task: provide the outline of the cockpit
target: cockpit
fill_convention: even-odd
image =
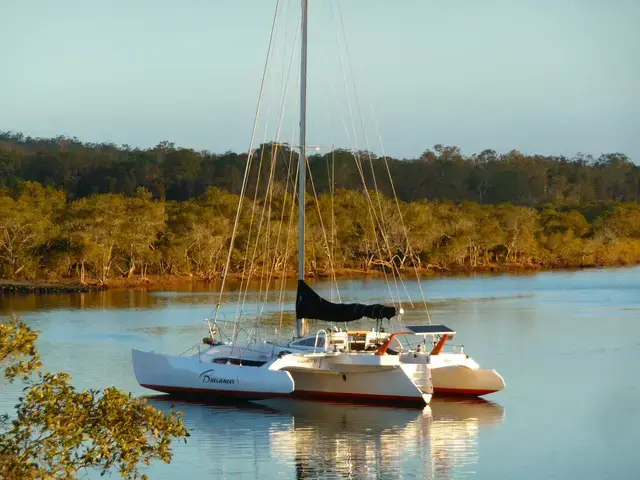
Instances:
[[[294,341],[289,344],[290,347],[308,349],[313,349],[317,351],[338,352],[374,352],[388,338],[389,334],[382,332],[362,330],[343,331],[339,330],[319,330],[316,335],[310,335]]]

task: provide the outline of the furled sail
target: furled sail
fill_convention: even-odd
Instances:
[[[364,317],[374,319],[393,318],[396,314],[396,308],[379,304],[367,305],[355,303],[347,304],[339,304],[330,302],[324,299],[320,296],[308,285],[303,280],[299,280],[297,289],[296,310],[296,318],[301,318],[340,322],[346,322],[358,320]]]

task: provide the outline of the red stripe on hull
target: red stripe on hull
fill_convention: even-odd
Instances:
[[[466,389],[444,388],[438,387],[437,389],[434,385],[434,395],[462,396],[480,396],[489,394],[497,392],[499,390],[484,390]]]
[[[291,394],[281,393],[259,392],[218,390],[184,387],[163,386],[157,385],[141,384],[142,387],[161,392],[171,394],[178,394],[190,396],[206,396],[222,398],[227,398],[249,400],[265,399],[270,398],[288,397]]]
[[[326,392],[318,391],[307,391],[295,390],[290,396],[297,398],[322,400],[339,403],[347,403],[368,404],[385,405],[396,406],[394,405],[417,406],[423,407],[427,404],[422,397],[413,397],[386,395],[363,394],[343,393]]]
[[[414,397],[383,395],[340,393],[313,391],[295,391],[289,394],[261,392],[233,391],[204,389],[199,388],[164,386],[157,385],[141,384],[142,387],[169,394],[182,395],[186,396],[211,397],[240,400],[258,400],[274,398],[300,398],[327,401],[337,403],[346,403],[369,404],[397,406],[397,405],[423,407],[427,404],[422,397]]]

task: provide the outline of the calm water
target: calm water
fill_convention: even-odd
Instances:
[[[176,444],[172,464],[153,464],[148,471],[152,479],[187,478],[318,478],[557,479],[640,478],[640,301],[640,268],[571,272],[559,272],[522,276],[482,276],[459,279],[430,279],[423,282],[433,321],[457,329],[456,341],[482,366],[495,368],[505,377],[507,388],[481,402],[453,402],[436,399],[424,410],[336,405],[296,401],[268,402],[264,405],[220,406],[176,402],[192,434],[188,444]],[[78,388],[102,388],[113,385],[138,395],[153,395],[137,386],[130,363],[130,347],[180,354],[207,334],[202,319],[209,314],[217,298],[212,292],[103,292],[94,294],[0,297],[0,313],[17,312],[42,334],[38,344],[48,369],[70,371]],[[386,301],[390,295],[383,280],[341,281],[339,287],[343,300]],[[0,411],[10,411],[17,395],[15,387],[0,383]],[[265,336],[274,337],[279,323],[275,302],[264,315]],[[404,303],[406,323],[425,322],[424,311]],[[415,282],[406,282],[406,289],[414,300],[421,298]],[[233,318],[236,294],[224,308],[226,317]],[[150,400],[163,409],[170,405],[163,396]],[[319,284],[316,289],[330,297],[329,284]],[[281,334],[291,335],[290,314]],[[246,301],[250,315],[256,297],[250,295]],[[292,302],[294,293],[291,289],[286,297]]]

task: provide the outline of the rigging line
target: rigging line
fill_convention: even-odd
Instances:
[[[409,239],[408,232],[400,206],[399,200],[397,196],[393,179],[388,163],[388,158],[385,152],[379,127],[376,117],[373,105],[369,96],[369,104],[372,114],[373,121],[380,144],[382,152],[384,163],[389,179],[397,209],[405,237],[405,239],[416,277],[421,296],[429,323],[431,324],[431,318],[428,306],[422,285],[421,280],[416,263],[416,257],[414,253]]]
[[[380,259],[384,258],[382,251],[383,251],[378,238],[376,226],[378,226],[378,230],[380,230],[380,222],[375,211],[366,182],[359,154],[353,154],[355,163],[359,173],[363,186],[364,195],[371,223],[372,232]],[[382,270],[392,303],[396,304],[395,301],[388,278],[386,270],[383,268]]]
[[[247,251],[251,242],[257,195],[258,192],[264,157],[264,148],[261,148],[257,175],[257,179],[253,201],[251,205],[251,212],[247,242],[242,269],[243,274],[241,275],[239,293],[236,312],[236,323],[234,326],[234,342],[237,337],[236,329],[238,323],[242,318],[243,310],[240,303],[242,296],[243,287],[245,280],[244,272],[246,271],[246,265]],[[271,114],[273,100],[270,96],[267,111],[267,124]],[[269,60],[274,56],[274,48],[272,47],[265,65],[266,70],[270,65]],[[277,37],[278,27],[279,23],[275,22],[273,35],[274,39]],[[273,76],[273,67],[267,71],[267,80],[264,81],[266,86],[269,75]],[[264,135],[262,144],[265,144],[267,133],[267,128],[265,127]],[[281,2],[276,8],[281,14],[282,10]],[[247,289],[250,278],[250,274],[247,280]],[[249,177],[251,172],[249,171]]]
[[[268,258],[265,253],[269,247],[268,246],[269,234],[271,221],[270,217],[271,209],[271,203],[269,199],[270,183],[268,183],[262,212],[261,221],[262,223],[262,217],[266,217],[264,224],[265,226],[265,231],[263,243],[261,250],[258,252],[260,236],[259,234],[256,237],[255,250],[254,250],[258,265],[256,268],[260,271],[259,280],[259,285],[257,295],[257,300],[256,311],[253,334],[254,332],[254,341],[258,341],[258,325],[263,309],[263,304],[261,303],[262,295],[262,291],[264,280],[264,259]],[[272,163],[273,165],[273,151],[272,154]],[[259,232],[263,229],[260,226]],[[262,258],[262,263],[258,260]],[[249,289],[247,284],[247,294]]]
[[[381,260],[383,259],[382,251],[375,226],[380,224],[368,190],[361,163],[359,157],[356,153],[354,157],[357,168],[363,183],[364,197],[366,201],[371,225],[373,238],[374,238],[376,247]],[[389,283],[387,274],[385,269],[383,267],[382,272],[384,276],[392,303],[395,305],[395,300]]]
[[[268,288],[275,273],[277,269],[278,259],[278,253],[280,250],[280,244],[282,236],[282,232],[284,224],[285,224],[284,219],[287,203],[286,203],[289,186],[290,174],[292,161],[287,162],[287,180],[285,185],[285,189],[283,197],[281,213],[278,228],[276,243],[273,254],[273,260],[269,278],[268,279],[267,288]],[[265,295],[265,304],[267,299]]]
[[[351,60],[344,21],[339,1],[336,2],[343,34],[345,41],[345,50],[353,87],[354,94],[356,102],[356,107],[359,114],[360,124],[363,134],[365,142],[365,146],[369,160],[374,185],[374,189],[376,193],[376,198],[380,212],[380,219],[384,218],[380,197],[374,170],[372,156],[369,147],[368,137],[364,126],[364,122],[353,68],[353,63]],[[383,228],[382,222],[380,225],[381,234],[388,250],[394,282],[399,301],[401,306],[400,296],[396,274],[396,269],[401,283],[408,297],[409,302],[413,306],[412,302],[400,273],[399,269],[395,266],[394,257],[387,235]]]
[[[331,161],[331,168],[329,164],[329,155],[325,155],[329,190],[330,206],[331,232],[329,255],[333,258],[334,266],[331,271],[331,282],[333,283],[339,303],[341,301],[341,297],[335,269],[335,247],[336,242],[335,211],[335,149],[330,153]],[[333,301],[333,288],[331,288],[331,301]]]
[[[333,76],[330,76],[330,83],[332,88],[332,92],[335,99],[336,105],[339,109],[341,105],[339,100],[335,82],[334,81]],[[346,138],[349,143],[352,142],[351,136],[348,128],[343,118],[340,116],[339,120],[345,132]],[[329,3],[332,20],[335,24],[335,16],[333,11],[332,2]],[[341,55],[340,43],[338,36],[336,32],[336,44],[338,48],[339,55]],[[348,96],[345,89],[345,98],[348,102]],[[344,78],[344,68],[341,68],[342,73]],[[343,83],[346,90],[346,82]],[[342,58],[340,63],[342,67]]]
[[[278,222],[278,226],[275,245],[274,246],[273,255],[267,255],[266,259],[271,258],[273,259],[269,268],[265,287],[265,294],[262,303],[262,309],[259,315],[261,317],[264,306],[268,300],[268,292],[277,267],[278,259],[278,253],[280,250],[284,221],[284,217],[286,210],[286,195],[289,189],[289,184],[291,172],[291,162],[289,162],[287,166],[287,182],[285,188],[285,193],[280,214],[280,221]],[[277,154],[279,145],[277,143],[274,152],[274,161],[272,164],[271,182],[273,182],[274,175],[277,162]],[[269,208],[271,212],[271,206],[273,203],[273,184],[271,188]],[[278,130],[277,139],[279,142],[282,123],[280,123]],[[290,59],[293,60],[293,53]],[[295,126],[293,135],[295,135]],[[283,104],[284,102],[284,94],[283,96]],[[256,321],[256,329],[257,327],[257,319]],[[292,62],[289,63],[290,67]]]
[[[243,314],[249,287],[250,280],[253,275],[253,268],[255,257],[252,257],[248,274],[245,279],[246,267],[253,236],[254,221],[257,204],[257,197],[260,190],[260,185],[262,174],[262,167],[264,160],[265,148],[268,132],[268,125],[271,113],[273,98],[270,98],[267,114],[267,124],[265,125],[263,142],[260,151],[260,159],[257,174],[253,202],[253,206],[249,223],[249,230],[246,245],[243,263],[240,290],[240,294],[238,298],[237,309],[237,320],[240,321]],[[257,231],[255,239],[256,245],[255,250],[259,241],[260,231]],[[270,72],[272,77],[275,76],[275,67]]]
[[[329,260],[330,267],[332,272],[334,271],[334,263],[331,254],[322,216],[320,208],[319,201],[315,187],[315,183],[313,177],[310,167],[308,156],[306,160],[308,169],[309,177],[317,209],[319,220],[320,226],[322,231],[326,249]],[[340,303],[341,301],[340,296],[338,292],[338,299]]]
[[[328,157],[327,160],[327,169],[329,180],[331,199],[332,239],[331,241],[332,249],[332,254],[335,259],[335,246],[337,242],[336,222],[335,213],[335,163],[336,147],[331,152],[331,172],[329,175],[329,168]],[[338,98],[336,86],[332,76],[331,78],[331,86],[333,95],[336,101],[336,106],[341,107],[340,102]],[[343,128],[348,142],[352,142],[350,133],[344,119],[340,118],[339,122]],[[333,275],[333,280],[337,294],[340,295],[337,277],[334,270]],[[330,129],[332,137],[334,136],[331,122],[329,117]],[[340,151],[349,152],[349,150],[339,149]],[[333,19],[333,12],[331,9],[332,17]],[[333,291],[331,291],[331,295],[333,296]]]
[[[341,302],[341,298],[335,271],[335,261],[333,257],[332,249],[330,246],[320,207],[319,199],[316,191],[310,164],[309,156],[306,156],[305,161],[306,162],[308,175],[310,179],[317,211],[320,227],[322,231],[326,252],[328,258],[330,271],[331,272],[330,281],[334,283],[337,296],[339,301]],[[328,110],[326,110],[330,131],[332,132],[332,127],[330,115]],[[333,301],[333,290],[331,287],[331,298]],[[332,204],[332,216],[333,214],[333,203]],[[331,201],[333,202],[333,198],[331,196]]]
[[[293,162],[293,149],[289,149],[289,160],[287,163],[287,171],[285,189],[283,198],[282,207],[278,229],[276,243],[273,254],[273,261],[267,281],[266,289],[268,289],[277,268],[278,258],[278,252],[280,251],[280,247],[283,227],[285,223],[284,220],[287,204],[286,202],[290,184],[294,184],[296,180],[291,178],[291,166]],[[286,271],[286,254],[283,263],[284,271]],[[292,130],[292,136],[295,136],[295,124]],[[265,290],[265,296],[264,301],[266,304],[267,298],[267,293]],[[288,230],[285,235],[285,240],[288,236]],[[283,274],[283,278],[287,277]]]
[[[398,298],[401,306],[400,295],[398,285],[398,281],[396,277],[396,270],[401,282],[404,287],[404,283],[402,282],[399,270],[396,266],[394,260],[395,256],[392,251],[388,236],[385,229],[384,214],[381,201],[381,194],[378,188],[372,161],[371,154],[368,154],[374,186],[374,192],[380,214],[379,229],[388,253],[395,287]],[[368,151],[368,146],[365,142],[365,146]],[[413,307],[413,305],[409,297],[409,301]],[[405,286],[405,293],[408,293]]]
[[[278,343],[280,340],[284,315],[284,289],[287,276],[286,274],[287,270],[289,248],[292,236],[290,234],[292,227],[294,216],[296,203],[295,200],[297,192],[298,183],[295,179],[297,179],[299,172],[299,168],[300,162],[296,162],[296,170],[295,177],[292,182],[293,188],[290,207],[289,218],[289,223],[288,223],[283,262],[283,272],[281,280],[279,300],[280,308],[280,314],[278,336]],[[290,163],[293,163],[293,148],[290,151]],[[295,125],[292,129],[293,134],[291,135],[295,137]]]
[[[264,311],[264,307],[268,294],[268,288],[265,282],[265,263],[264,259],[268,258],[269,243],[271,227],[271,200],[267,209],[265,232],[264,239],[264,244],[262,248],[262,255],[263,259],[260,269],[260,280],[258,292],[258,302],[254,325],[254,336],[256,343],[258,340],[258,325]],[[263,283],[265,288],[265,299],[261,302]]]
[[[331,285],[330,292],[330,300],[334,302],[334,288],[338,299],[341,303],[341,296],[336,274],[335,247],[336,236],[335,233],[335,221],[334,200],[335,190],[334,186],[335,178],[334,172],[330,168],[335,166],[335,146],[331,152],[331,167],[330,167],[328,154],[324,155],[326,161],[328,185],[329,189],[330,201],[331,235],[329,253],[334,260],[334,268],[331,269],[330,281]],[[328,126],[329,126],[330,138],[333,139],[331,144],[336,145],[336,137],[328,103],[324,103]],[[339,104],[337,97],[334,79],[331,74],[329,78],[334,97],[338,106]],[[327,54],[328,50],[323,50],[325,60],[329,60],[332,56]],[[328,4],[331,8],[331,3]]]
[[[336,230],[334,201],[335,197],[335,161],[336,149],[334,148],[331,153],[331,173],[329,176],[329,171],[328,158],[327,161],[327,169],[329,180],[331,199],[332,236],[332,253],[335,259],[335,245],[337,242],[337,235]],[[352,142],[351,136],[348,128],[343,118],[339,118],[339,122],[343,127],[348,143]],[[331,75],[331,83],[332,92],[338,108],[341,106],[338,97],[336,86]],[[333,276],[334,285],[339,296],[339,289],[336,275],[334,271]],[[331,10],[332,18],[335,22],[332,5],[333,4],[329,3]],[[333,130],[329,115],[330,130],[333,138]],[[336,41],[339,50],[339,42],[336,34]],[[348,152],[349,150],[340,149],[344,152]],[[331,293],[333,297],[333,291]]]
[[[282,258],[282,271],[278,299],[278,303],[280,307],[279,324],[277,332],[277,341],[280,342],[282,327],[284,316],[284,295],[285,285],[287,278],[287,273],[288,255],[291,236],[290,234],[296,205],[295,199],[297,192],[298,182],[297,182],[299,166],[299,162],[296,162],[296,168],[295,175],[291,177],[291,167],[293,163],[294,149],[290,147],[289,152],[289,158],[287,164],[287,179],[285,187],[285,191],[283,201],[283,215],[286,208],[289,189],[289,186],[292,185],[292,195],[290,198],[290,204],[289,219],[285,234],[285,241],[284,254]],[[291,135],[292,140],[288,145],[293,145],[296,133],[296,126],[294,122],[292,126]],[[295,105],[298,105],[298,99],[295,99]],[[274,256],[277,263],[277,251]]]
[[[243,288],[248,289],[252,273],[252,269],[250,269],[249,274],[246,279],[246,286],[244,286],[245,280],[244,272],[246,271],[248,252],[251,242],[253,230],[253,225],[257,201],[257,197],[259,190],[265,151],[264,147],[268,133],[268,125],[272,110],[273,98],[270,96],[267,111],[267,120],[264,131],[263,141],[260,150],[260,157],[256,179],[256,183],[249,224],[249,228],[242,270],[241,281],[239,290],[240,294],[238,298],[237,311],[236,318],[238,322],[241,320],[244,309],[244,301],[241,303]],[[273,68],[268,72],[274,77]],[[270,57],[273,58],[273,49]],[[256,242],[258,241],[256,236]],[[276,29],[277,32],[277,24]]]
[[[291,13],[290,13],[292,9],[289,8],[290,0],[288,0],[285,8],[287,13],[285,17],[285,23],[284,46],[288,45],[288,41],[290,29],[290,19]],[[287,58],[284,54],[282,60],[283,61],[282,66],[282,72],[286,71]],[[297,38],[297,33],[300,27],[300,22],[296,21],[297,26],[296,33],[296,40]],[[295,38],[293,44],[295,46]]]
[[[252,275],[253,261],[250,265],[248,275],[246,275],[246,289],[245,286],[245,276],[249,249],[251,245],[255,213],[257,206],[257,195],[259,190],[260,180],[264,155],[264,143],[260,150],[260,157],[258,167],[256,185],[253,200],[251,207],[251,214],[249,224],[249,229],[247,238],[242,270],[241,281],[236,312],[236,322],[240,322],[243,311],[249,284]],[[256,235],[256,244],[258,241],[259,231]]]
[[[284,216],[285,206],[283,203],[277,229],[276,241],[273,250],[272,254],[269,246],[268,245],[268,240],[272,237],[267,233],[265,250],[266,254],[264,265],[268,266],[268,275],[266,280],[264,297],[262,303],[262,308],[259,315],[261,316],[268,299],[268,292],[275,269],[277,258],[277,252],[279,248],[282,228],[282,223]],[[269,218],[271,223],[273,196],[273,187],[270,195]],[[276,146],[276,155],[277,151],[278,146]],[[272,259],[271,262],[267,260]],[[257,327],[257,320],[256,322],[256,329]]]
[[[356,132],[351,103],[347,95],[347,103],[349,108],[350,116],[356,149],[353,153],[355,162],[362,180],[364,191],[368,206],[372,224],[373,232],[378,252],[381,260],[385,257],[382,254],[382,249],[377,238],[376,231],[376,223],[382,235],[384,235],[384,231],[377,216],[367,187],[363,169],[361,163],[360,155],[358,149]],[[348,91],[346,77],[339,37],[336,35],[343,75],[343,81],[346,93]],[[382,271],[391,300],[395,304],[393,292],[385,269],[383,267]],[[396,286],[396,291],[398,291],[397,286],[397,282],[395,278],[395,273],[392,268],[393,279]],[[401,307],[401,300],[398,292],[398,302]],[[373,219],[375,216],[375,222]]]
[[[273,18],[272,27],[259,92],[258,104],[256,110],[252,131],[246,166],[242,185],[233,229],[223,275],[214,321],[217,320],[219,309],[221,304],[232,255],[239,220],[248,179],[248,175],[252,161],[253,144],[254,144],[258,121],[259,121],[262,99],[267,72],[269,58],[272,52],[272,45],[277,22],[280,4],[280,0],[277,0],[276,7]]]
[[[260,218],[259,229],[256,235],[255,244],[251,260],[248,280],[247,278],[246,288],[242,297],[242,301],[240,311],[244,311],[245,304],[248,293],[250,277],[253,275],[253,268],[257,253],[260,234],[261,232],[266,207],[271,211],[271,207],[273,192],[273,180],[277,159],[278,141],[280,137],[286,104],[286,96],[288,89],[295,48],[295,45],[292,50],[283,88],[278,116],[276,136],[276,144],[272,150],[270,171],[266,187],[265,195],[265,201]],[[264,264],[260,274],[260,282],[258,296],[259,300],[262,296],[262,285],[264,278]],[[259,301],[258,308],[258,313],[256,317],[256,332],[257,330],[257,324],[264,306],[261,309]],[[245,266],[251,241],[247,240],[247,250],[245,254]],[[270,225],[269,216],[266,229],[269,230]],[[266,245],[269,236],[267,233],[264,240]],[[299,33],[299,26],[296,35],[296,40]],[[256,199],[258,190],[256,187]],[[265,303],[267,297],[265,292]],[[254,205],[257,203],[254,198]],[[262,172],[260,168],[259,175]],[[267,198],[271,199],[267,202]]]
[[[287,72],[287,75],[281,100],[280,114],[280,118],[276,135],[276,142],[279,142],[281,133],[282,123],[284,116],[286,95],[288,91],[289,80],[295,51],[295,44],[297,41],[300,31],[300,22],[297,22],[298,26],[295,37],[294,44],[289,61]],[[286,210],[284,202],[281,213],[280,226],[278,233],[278,238],[274,253],[277,253],[284,214]],[[291,164],[289,162],[287,170],[287,182],[285,188],[285,196],[287,194],[290,177]],[[276,145],[275,153],[277,151],[278,144]],[[272,166],[275,170],[275,165]],[[274,269],[275,267],[275,261],[274,263]],[[276,161],[277,163],[277,156]]]
[[[384,228],[384,213],[381,199],[380,190],[377,184],[375,170],[373,164],[373,157],[369,148],[369,142],[367,132],[364,125],[362,110],[360,106],[360,97],[355,79],[351,58],[346,40],[346,29],[344,26],[344,22],[338,2],[338,9],[340,12],[340,18],[345,39],[345,46],[348,64],[352,73],[352,80],[357,109],[359,114],[361,127],[364,136],[366,149],[373,181],[381,221],[379,226],[389,255],[394,283],[399,300],[400,294],[398,285],[398,281],[400,282],[409,302],[412,307],[414,306],[399,268],[394,262],[395,256],[392,251],[388,233]],[[401,223],[403,221],[401,216]],[[397,197],[395,199],[397,203]]]
[[[331,153],[331,172],[329,175],[329,168],[328,157],[327,160],[327,171],[329,178],[330,195],[331,205],[331,254],[335,260],[335,245],[336,241],[335,220],[335,210],[334,206],[335,194],[335,149]],[[333,274],[333,279],[338,297],[339,299],[340,296],[336,274],[334,269]],[[331,298],[333,299],[333,294]]]
[[[372,226],[378,248],[378,253],[382,262],[384,257],[382,253],[383,249],[377,239],[376,226],[380,232],[388,252],[394,284],[398,293],[398,301],[400,308],[402,305],[395,275],[395,271],[393,263],[393,256],[388,242],[386,241],[384,227],[382,221],[378,216],[370,193],[367,187],[361,160],[359,155],[355,155],[356,164],[364,186],[365,196],[372,221]],[[382,270],[385,276],[389,293],[393,302],[393,294],[384,267]],[[378,196],[378,192],[373,192],[377,194]]]
[[[359,158],[357,137],[354,118],[352,105],[348,93],[349,90],[346,78],[346,74],[342,49],[340,39],[336,30],[336,42],[339,54],[340,65],[341,67],[343,84],[345,91],[345,96],[351,122],[351,126],[353,134],[353,142],[356,150],[352,153],[362,180],[365,196],[368,202],[369,212],[370,218],[372,215],[371,211],[372,206]],[[395,303],[390,283],[384,267],[382,271],[392,303]],[[382,260],[382,250],[380,247],[375,230],[375,224],[371,218],[373,229],[373,233],[376,245],[378,249],[378,253]],[[334,11],[330,2],[330,9],[333,22],[336,22]],[[345,130],[349,138],[348,130],[346,124],[344,124]],[[339,6],[338,0],[336,3]]]
[[[249,264],[249,271],[248,273],[244,291],[239,299],[240,307],[240,316],[244,310],[249,289],[250,280],[253,275],[255,262],[257,256],[258,246],[260,242],[260,237],[262,230],[265,214],[269,202],[266,201],[271,184],[271,179],[269,176],[265,190],[265,200],[262,205],[257,231],[255,235],[255,242],[253,246],[253,250],[251,256],[251,260]],[[254,201],[254,209],[256,205],[256,203],[258,188],[256,186],[256,195]],[[247,244],[247,255],[248,253],[250,241],[248,239]],[[261,173],[261,169],[260,168],[258,172],[259,177]],[[260,167],[262,164],[262,154],[261,156]],[[258,177],[257,186],[259,185],[259,179]],[[245,257],[245,265],[247,260]],[[260,297],[261,290],[260,289],[259,295]]]
[[[343,83],[345,93],[345,97],[351,122],[351,128],[353,135],[353,139],[349,134],[347,125],[343,123],[349,140],[352,140],[354,144],[356,152],[358,151],[357,136],[355,127],[355,123],[353,120],[353,114],[351,102],[349,98],[349,91],[347,82],[343,56],[340,40],[336,30],[336,43],[338,50]],[[332,18],[335,24],[335,16],[332,8],[330,9]],[[332,6],[331,2],[329,6]]]
[[[342,28],[342,32],[345,39],[345,49],[347,57],[347,61],[352,77],[353,90],[356,100],[356,104],[360,119],[360,124],[365,140],[365,146],[369,160],[375,191],[380,192],[377,183],[372,155],[369,149],[369,142],[367,132],[364,125],[364,120],[360,106],[360,98],[353,71],[353,65],[346,36],[346,30],[340,5],[338,0],[336,0],[340,17],[340,21]],[[412,307],[414,306],[399,268],[395,265],[394,256],[392,252],[388,234],[383,229],[383,225],[381,222],[380,227],[383,238],[389,254],[394,282],[398,298],[400,298],[400,292],[398,286],[398,279]],[[384,216],[380,195],[376,193],[376,197],[381,220]],[[389,176],[396,204],[398,200],[390,173]],[[407,242],[408,238],[402,216],[400,218]],[[375,123],[380,143],[382,146],[382,141],[377,123]],[[385,156],[385,165],[388,167]],[[370,98],[368,103],[371,105]]]
[[[335,235],[334,228],[335,224],[334,211],[334,195],[332,190],[331,179],[331,173],[329,163],[329,155],[325,155],[325,158],[327,170],[327,177],[329,190],[330,206],[331,231],[330,248],[330,255],[334,257],[335,249]],[[331,282],[335,282],[336,292],[337,290],[337,284],[335,271],[336,270],[332,269],[331,274]],[[333,302],[334,300],[334,291],[333,286],[330,290],[330,301]]]
[[[266,259],[268,259],[269,245],[271,225],[271,217],[273,197],[273,179],[277,157],[278,144],[276,144],[272,152],[272,157],[270,173],[265,201],[265,205],[263,209],[263,215],[267,210],[264,244],[262,252],[263,257],[265,260],[260,270],[260,283],[258,293],[258,314],[256,315],[255,328],[255,334],[257,339],[257,329],[259,320],[261,317],[268,295],[268,285],[265,285],[265,293],[264,300],[261,304],[260,301],[262,294],[262,288],[264,280]],[[257,242],[256,243],[256,250],[257,248]]]

